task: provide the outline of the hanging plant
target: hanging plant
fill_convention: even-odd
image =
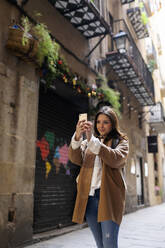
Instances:
[[[120,116],[120,109],[121,105],[119,101],[120,100],[120,96],[119,92],[117,92],[112,89],[108,87],[109,88],[105,89],[107,88],[103,89],[104,99],[104,101],[106,101],[110,103],[114,109],[116,113]]]
[[[119,92],[116,91],[110,88],[109,87],[107,84],[107,80],[105,76],[101,74],[99,74],[96,79],[96,83],[99,88],[96,91],[96,96],[98,100],[98,103],[96,107],[92,106],[90,109],[90,113],[91,115],[95,114],[98,110],[98,106],[102,103],[108,104],[112,106],[119,117],[120,115],[120,96]]]
[[[146,25],[149,21],[148,17],[145,10],[143,2],[141,2],[140,1],[139,6],[141,13],[141,20],[144,25]]]
[[[46,56],[48,64],[49,69],[53,72],[55,72],[55,69],[54,64],[57,60],[59,55],[59,46],[51,37],[48,28],[45,24],[41,23],[35,25],[32,30],[35,36],[39,40],[39,44],[37,54],[37,60],[40,66],[41,66]]]
[[[153,73],[153,71],[157,68],[156,63],[157,62],[153,59],[150,59],[147,65],[148,68],[151,73]]]
[[[31,25],[27,17],[25,17],[21,19],[22,24],[20,25],[18,25],[16,24],[11,27],[9,27],[9,33],[7,42],[6,47],[16,56],[26,61],[34,61],[38,48],[38,42],[29,32],[30,28],[31,30]]]
[[[31,23],[30,23],[28,18],[26,17],[22,17],[21,19],[21,23],[23,28],[23,32],[22,43],[25,47],[25,44],[29,43],[28,42],[28,37],[32,37],[32,35],[30,35]]]
[[[146,25],[147,24],[149,20],[146,14],[147,13],[143,11],[142,13],[141,11],[141,19],[143,24]]]
[[[52,38],[49,32],[48,28],[45,24],[41,23],[34,25],[31,24],[28,18],[23,16],[21,19],[21,25],[14,25],[10,30],[9,34],[9,38],[7,42],[7,47],[13,51],[15,55],[22,58],[23,59],[29,57],[39,65],[39,67],[45,67],[45,74],[48,73],[48,78],[50,77],[50,73],[54,74],[56,73],[56,69],[55,64],[59,57],[59,51],[60,47]],[[54,78],[54,75],[52,75],[52,78]]]

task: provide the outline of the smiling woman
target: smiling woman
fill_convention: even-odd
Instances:
[[[85,218],[94,236],[98,248],[114,247],[118,248],[118,232],[124,210],[125,202],[125,183],[123,180],[121,169],[125,166],[128,153],[128,140],[126,136],[120,132],[117,115],[109,106],[104,106],[96,115],[94,123],[94,135],[92,132],[93,124],[89,121],[79,120],[69,148],[69,157],[71,161],[81,167],[77,186],[78,191],[73,216],[73,222],[82,223]],[[83,141],[83,135],[85,132],[87,139]]]
[[[96,124],[97,129],[101,136],[106,137],[108,135],[112,128],[112,124],[109,118],[109,117],[104,114],[100,114],[97,119]]]

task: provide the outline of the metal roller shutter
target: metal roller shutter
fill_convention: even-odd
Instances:
[[[75,179],[80,169],[69,161],[68,160],[68,147],[72,135],[73,135],[79,112],[83,112],[85,110],[80,108],[80,105],[76,105],[77,99],[73,96],[69,100],[58,94],[58,90],[62,90],[61,88],[54,91],[50,90],[45,91],[43,87],[41,87],[40,92],[39,103],[38,126],[38,130],[36,146],[37,146],[35,179],[34,200],[34,233],[36,233],[61,227],[73,224],[71,222],[76,192],[76,186]],[[64,97],[69,94],[64,89],[63,90]],[[83,106],[88,106],[85,99]]]

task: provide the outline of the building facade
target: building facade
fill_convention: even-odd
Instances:
[[[138,208],[161,203],[164,195],[164,146],[163,135],[164,131],[163,98],[163,82],[159,64],[153,68],[148,61],[153,59],[154,54],[158,55],[160,51],[155,40],[153,26],[148,2],[122,1],[118,0],[104,1],[60,0],[38,1],[2,0],[0,4],[1,20],[0,45],[0,90],[1,94],[0,117],[1,152],[0,159],[0,237],[2,248],[15,247],[31,241],[34,233],[57,229],[72,225],[72,215],[76,193],[76,177],[80,170],[68,160],[68,147],[75,128],[79,113],[87,112],[91,121],[93,117],[91,110],[96,109],[105,104],[111,104],[103,99],[100,92],[95,98],[96,91],[104,81],[98,80],[98,75],[103,75],[107,80],[107,87],[120,93],[120,125],[123,132],[127,133],[130,145],[130,152],[125,171],[125,175],[128,188],[126,196],[126,213],[134,211]],[[18,28],[22,16],[27,16],[33,25],[38,21],[37,13],[42,13],[41,21],[47,25],[52,37],[60,46],[60,57],[64,56],[69,69],[73,73],[72,84],[68,83],[67,75],[62,70],[59,77],[52,81],[50,88],[46,87],[42,68],[32,61],[27,61],[26,56],[20,58],[17,54],[6,47],[9,37],[9,27]],[[125,37],[125,47],[117,47],[117,39],[121,34]],[[57,67],[65,62],[60,58],[57,62]],[[153,148],[152,144],[156,142],[151,139],[156,139],[158,145]],[[149,26],[147,27],[145,18],[149,18]],[[77,85],[80,78],[84,85]]]

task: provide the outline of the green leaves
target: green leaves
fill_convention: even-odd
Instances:
[[[23,33],[22,44],[25,46],[28,41],[28,38],[30,34],[29,34],[31,27],[31,23],[29,21],[28,17],[22,17],[21,19],[21,23],[23,27]]]
[[[107,80],[104,75],[101,74],[100,73],[96,79],[96,82],[99,82],[99,86],[100,86],[97,91],[98,94],[99,92],[105,96],[101,99],[104,100],[102,101],[109,102],[112,107],[113,107],[115,111],[118,115],[119,117],[120,115],[120,106],[121,108],[120,99],[120,93],[111,88],[107,85]]]
[[[54,41],[52,39],[49,33],[49,31],[46,25],[42,23],[40,23],[33,27],[34,34],[37,38],[39,42],[39,44],[37,56],[39,65],[41,66],[43,62],[45,57],[49,58],[48,59],[48,62],[51,70],[54,70],[53,64],[58,58],[59,50],[59,45]]]

